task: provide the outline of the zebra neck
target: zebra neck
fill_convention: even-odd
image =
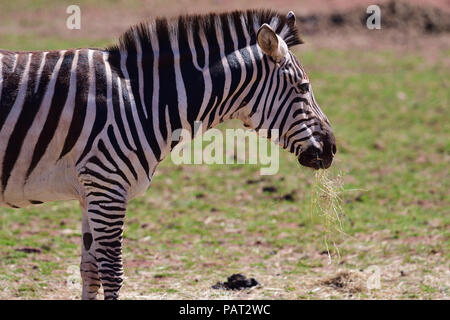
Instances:
[[[203,132],[226,120],[240,117],[239,110],[250,100],[256,89],[255,85],[261,77],[259,55],[255,45],[238,49],[220,44],[218,39],[208,39],[207,45],[192,48],[188,42],[176,41],[168,36],[168,40],[161,39],[136,45],[136,50],[110,52],[109,59],[112,68],[128,88],[127,92],[134,102],[134,108],[156,159],[162,160],[178,142],[172,140],[172,134],[178,129],[188,130],[193,137],[196,123],[201,122]]]

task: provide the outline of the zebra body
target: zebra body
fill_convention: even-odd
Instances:
[[[114,82],[115,95],[118,96],[118,86],[125,81],[112,73],[108,58],[108,53],[100,50],[82,49],[65,51],[17,53],[0,51],[0,57],[3,68],[1,81],[3,85],[0,114],[1,120],[0,141],[7,141],[0,146],[1,189],[0,204],[12,207],[21,207],[42,202],[60,200],[84,200],[86,191],[81,178],[86,170],[101,171],[105,176],[116,175],[128,181],[126,192],[130,198],[145,191],[149,184],[149,172],[136,164],[136,154],[124,146],[124,139],[116,139],[117,144],[126,159],[131,162],[136,178],[125,170],[113,174],[123,163],[110,164],[101,150],[114,150],[110,140],[118,126],[115,117],[127,113],[122,97],[113,104],[112,91]],[[152,173],[157,163],[147,150],[149,169]],[[22,63],[25,67],[23,71],[17,70]],[[96,163],[105,165],[100,169]],[[125,98],[130,100],[130,94]],[[14,80],[11,75],[19,79]]]
[[[82,224],[83,242],[81,268],[83,284],[83,298],[93,299],[102,285],[106,299],[117,299],[123,276],[121,252],[122,233],[127,202],[148,188],[157,165],[168,155],[175,144],[171,139],[173,131],[184,128],[194,134],[194,121],[202,121],[203,131],[234,117],[253,129],[280,129],[279,144],[296,155],[302,164],[316,168],[329,166],[335,153],[334,138],[327,119],[315,102],[306,74],[287,46],[300,43],[293,13],[285,17],[270,11],[249,11],[216,15],[180,17],[172,21],[160,18],[153,23],[133,27],[122,36],[120,44],[103,50],[83,49],[42,52],[11,52],[0,49],[0,206],[19,207],[50,201],[78,199],[82,208]]]

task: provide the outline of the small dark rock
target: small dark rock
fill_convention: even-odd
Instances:
[[[232,276],[228,277],[227,282],[218,282],[210,288],[216,289],[235,290],[241,290],[252,287],[258,285],[258,283],[254,278],[248,279],[243,275],[241,274],[233,274]]]
[[[266,186],[262,188],[263,192],[272,193],[277,192],[277,188],[274,186]]]
[[[343,15],[335,13],[330,16],[330,20],[332,24],[336,25],[340,25],[339,26],[344,24],[345,20]]]
[[[279,199],[281,200],[290,202],[294,202],[295,200],[295,195],[294,197],[293,193],[289,193],[284,195]]]

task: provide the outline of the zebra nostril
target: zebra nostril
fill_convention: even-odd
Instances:
[[[336,145],[334,144],[333,143],[332,150],[333,155],[335,155],[337,151]]]

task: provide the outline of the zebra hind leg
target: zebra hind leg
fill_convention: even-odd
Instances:
[[[126,197],[119,192],[116,188],[103,187],[95,183],[92,183],[87,186],[90,190],[87,196],[87,214],[92,237],[91,248],[94,252],[98,268],[98,273],[103,289],[105,300],[113,300],[118,299],[119,293],[123,281],[122,242],[123,228],[126,209]]]
[[[94,247],[92,246],[93,242],[92,232],[89,225],[89,221],[86,207],[83,207],[82,224],[82,251],[80,269],[82,281],[82,300],[91,300],[96,299],[101,284],[98,272],[97,260],[95,254]]]

